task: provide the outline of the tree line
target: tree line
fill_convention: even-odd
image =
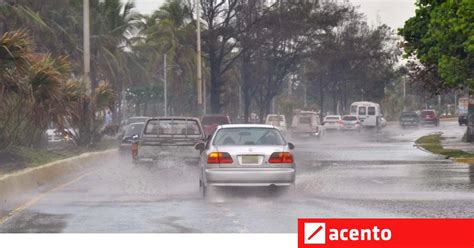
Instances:
[[[295,109],[304,107],[301,101],[304,94],[308,102],[307,108],[324,112],[343,113],[351,101],[362,100],[383,101],[388,86],[398,83],[403,72],[397,64],[400,51],[394,31],[384,25],[369,25],[358,9],[347,2],[328,1],[200,0],[203,50],[203,72],[209,112],[230,114],[246,121],[253,111],[262,117],[273,111],[291,113]],[[162,115],[164,70],[168,76],[169,113],[176,115],[201,115],[196,102],[196,19],[193,0],[170,0],[148,16],[137,12],[132,1],[108,0],[103,1],[91,0],[91,68],[92,90],[96,92],[96,99],[86,99],[84,94],[77,98],[62,95],[74,84],[83,91],[82,78],[82,1],[67,0],[55,1],[7,0],[0,4],[0,31],[3,43],[11,43],[1,47],[2,99],[15,98],[18,104],[28,99],[7,84],[6,75],[15,72],[25,85],[34,86],[25,75],[31,75],[30,69],[18,64],[22,59],[11,52],[21,45],[28,54],[27,65],[33,67],[32,61],[58,66],[59,60],[63,66],[55,69],[57,89],[40,87],[48,93],[35,95],[39,98],[30,106],[43,108],[40,126],[28,128],[40,135],[50,121],[80,127],[80,120],[86,120],[87,113],[74,110],[59,110],[58,106],[77,106],[77,99],[93,102],[98,112],[110,107],[116,121],[128,115]],[[5,113],[17,113],[13,104],[1,106],[0,124],[2,128],[1,135],[9,135],[6,128],[13,119],[4,118]],[[80,133],[84,136],[79,143],[85,144],[95,135],[87,134],[85,126]],[[62,102],[38,103],[49,98]],[[36,123],[36,117],[28,117],[30,123]],[[47,83],[48,78],[40,77],[41,83]],[[20,36],[17,40],[9,40],[9,36]],[[13,142],[28,143],[12,137]],[[100,99],[100,90],[104,91],[104,97]],[[164,68],[165,53],[168,66]]]

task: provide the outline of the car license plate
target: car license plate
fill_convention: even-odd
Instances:
[[[259,160],[257,155],[244,155],[246,156],[242,156],[242,164],[258,164]]]

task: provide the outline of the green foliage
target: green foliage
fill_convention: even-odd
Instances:
[[[425,0],[417,2],[416,16],[410,18],[399,32],[404,38],[406,42],[404,46],[407,57],[416,57],[422,63],[423,67],[419,66],[416,70],[424,70],[440,77],[440,87],[451,88],[467,87],[472,89],[474,83],[474,1],[468,0],[451,0],[445,1]],[[426,81],[427,77],[417,78]],[[438,82],[430,82],[429,80],[428,84],[435,84]]]

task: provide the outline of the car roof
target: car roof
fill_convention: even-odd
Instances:
[[[139,118],[152,118],[148,116],[131,116],[133,117],[129,117],[128,119]]]
[[[218,129],[233,128],[261,128],[278,129],[272,125],[258,124],[226,124],[218,127]]]
[[[358,117],[358,115],[344,115],[341,117]]]
[[[228,115],[224,114],[205,114],[207,115],[203,115],[202,118],[209,117],[226,117],[227,119]]]
[[[148,119],[151,120],[168,120],[172,119],[173,120],[194,120],[199,121],[199,118],[194,117],[190,117],[174,116],[161,116],[159,117],[152,117]]]

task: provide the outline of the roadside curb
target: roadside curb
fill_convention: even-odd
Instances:
[[[56,161],[35,167],[26,169],[1,176],[0,177],[0,199],[6,199],[8,196],[25,191],[32,188],[35,188],[49,182],[52,182],[60,177],[91,166],[89,162],[99,158],[102,156],[110,154],[117,151],[117,148],[101,151],[84,153],[77,156]]]

